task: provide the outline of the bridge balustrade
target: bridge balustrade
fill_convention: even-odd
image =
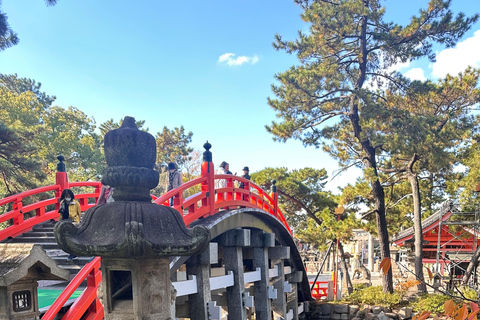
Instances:
[[[244,208],[260,209],[278,219],[291,234],[291,230],[278,206],[278,195],[276,191],[275,182],[270,194],[254,183],[241,177],[223,174],[215,175],[213,162],[204,161],[201,166],[201,174],[198,178],[191,180],[159,197],[151,196],[155,204],[170,206],[170,199],[173,198],[173,208],[182,213],[184,221],[187,226],[198,219],[214,215],[221,210]],[[0,223],[12,220],[12,225],[0,231],[0,241],[10,237],[15,237],[32,229],[35,225],[52,219],[57,220],[59,204],[58,199],[65,188],[93,187],[95,191],[88,193],[78,193],[74,196],[80,203],[83,212],[94,206],[100,193],[101,183],[92,181],[82,182],[68,182],[66,172],[57,172],[57,184],[26,191],[0,200],[0,207],[5,207],[11,206],[11,210],[0,216]],[[69,310],[64,319],[78,319],[88,311],[88,319],[103,319],[103,309],[96,295],[96,289],[101,280],[100,263],[100,258],[98,257],[84,267],[71,282],[67,288],[58,298],[42,319],[53,319],[69,298],[71,294],[86,277],[89,284],[83,293]],[[47,192],[53,192],[55,196],[30,204],[26,204],[25,199],[29,197],[44,197]],[[182,195],[186,189],[195,188],[200,189],[198,193],[184,199]],[[35,212],[33,217],[26,219],[24,215]],[[243,182],[243,188],[234,186]],[[223,186],[215,188],[216,183]]]
[[[97,290],[101,282],[100,257],[95,257],[92,261],[87,264],[82,269],[68,285],[63,292],[50,307],[48,311],[43,315],[42,320],[53,320],[73,293],[75,292],[85,279],[87,279],[87,286],[80,296],[76,300],[62,318],[66,320],[76,320],[80,319],[99,320],[104,318],[104,309],[97,296]]]
[[[249,180],[245,179],[241,177],[228,174],[214,174],[214,167],[212,162],[203,162],[200,177],[183,184],[179,187],[169,191],[154,201],[154,203],[168,206],[171,198],[173,198],[173,208],[183,214],[184,221],[187,226],[197,219],[213,215],[221,209],[231,209],[240,207],[261,209],[276,217],[291,232],[287,222],[278,206],[278,195],[275,188],[270,195],[259,186]],[[200,186],[200,192],[184,199],[183,194],[186,189]],[[215,188],[215,185],[219,185],[221,180],[226,180],[226,187]],[[239,184],[243,182],[244,188],[236,187],[235,183]]]
[[[92,181],[82,182],[72,182],[68,183],[68,181],[60,183],[58,179],[60,175],[57,174],[57,184],[38,188],[19,193],[0,200],[0,208],[6,211],[11,208],[8,212],[0,215],[0,224],[5,222],[12,221],[12,225],[0,231],[0,241],[9,238],[15,237],[32,229],[35,225],[52,219],[58,220],[59,199],[62,191],[62,185],[66,188],[85,187],[95,188],[93,193],[80,193],[75,195],[76,200],[78,200],[81,206],[81,210],[85,211],[94,206],[100,192],[101,183]],[[46,198],[48,199],[41,200],[28,204],[31,200]],[[49,195],[49,193],[54,192],[54,196]]]

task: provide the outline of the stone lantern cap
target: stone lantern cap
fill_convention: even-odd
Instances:
[[[5,286],[9,286],[20,280],[69,280],[70,272],[57,266],[54,260],[48,256],[44,250],[39,244],[9,243],[0,244],[0,287]]]
[[[105,155],[108,166],[104,173],[102,182],[114,187],[113,197],[115,202],[93,207],[86,212],[81,224],[78,228],[69,221],[60,221],[54,229],[56,239],[61,248],[66,252],[80,256],[96,256],[129,259],[137,258],[144,259],[171,256],[191,255],[202,250],[209,244],[209,231],[202,227],[186,228],[181,214],[172,208],[151,203],[150,189],[154,188],[158,185],[159,173],[153,169],[156,161],[156,143],[154,137],[148,133],[140,130],[136,127],[134,118],[126,117],[120,128],[109,132],[105,135],[104,144]]]

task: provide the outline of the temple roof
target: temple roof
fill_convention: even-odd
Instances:
[[[444,221],[448,220],[452,214],[452,211],[458,211],[455,205],[451,201],[447,201],[442,204],[440,209],[432,215],[423,220],[422,221],[422,228],[423,234],[438,226],[440,218]],[[393,237],[393,241],[398,245],[414,237],[414,229],[415,228],[411,227],[399,232]]]

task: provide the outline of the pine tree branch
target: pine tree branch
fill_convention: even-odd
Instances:
[[[427,286],[444,295],[448,296],[452,298],[459,299],[463,300],[477,303],[479,301],[475,300],[469,299],[463,296],[463,297],[456,296],[451,293],[448,291],[443,291],[438,288],[435,287],[426,282],[422,279],[421,279],[412,271],[401,263],[397,262],[397,265],[400,266],[405,269],[405,271],[412,274],[416,279],[417,280],[423,283]]]
[[[307,122],[308,123],[303,124],[296,129],[304,129],[318,126],[319,125],[330,119],[340,115],[348,115],[344,112],[330,112],[332,113],[327,113],[323,114],[320,116],[312,119]],[[320,118],[324,118],[318,122],[312,123],[311,122],[316,120]],[[326,117],[324,116],[329,115]]]
[[[278,190],[278,192],[279,194],[284,196],[290,200],[294,202],[300,206],[306,211],[308,216],[311,218],[320,226],[322,225],[323,221],[321,220],[317,217],[315,215],[309,208],[305,206],[305,204],[294,197],[280,190]]]
[[[413,167],[416,162],[420,160],[421,157],[416,153],[415,152],[413,156],[407,165],[406,168],[409,172],[413,172]]]
[[[401,173],[406,172],[406,168],[399,168],[401,169],[395,168],[390,168],[390,169],[379,167],[378,170],[384,173]]]
[[[334,174],[330,180],[331,181],[337,177],[339,175],[350,168],[363,162],[360,160],[358,160],[346,166],[339,170]]]
[[[393,181],[387,183],[382,186],[386,187],[390,187],[395,185],[399,182],[405,179],[405,175],[404,175],[402,176],[401,176]]]
[[[406,87],[398,82],[397,80],[390,76],[389,75],[375,72],[367,72],[366,75],[376,76],[384,78],[390,81],[396,86],[405,92],[406,91]]]
[[[360,219],[364,219],[372,214],[377,212],[379,210],[375,209],[372,209],[374,210],[371,210],[363,214],[362,215],[360,218]]]
[[[408,197],[412,196],[412,194],[409,194],[405,195],[402,197],[396,202],[387,208],[387,209],[391,209],[393,208],[403,200]]]

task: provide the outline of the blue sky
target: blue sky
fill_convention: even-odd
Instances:
[[[271,95],[270,85],[274,82],[274,74],[285,70],[297,62],[295,57],[274,50],[272,44],[275,34],[279,33],[287,39],[295,39],[298,30],[307,28],[300,18],[300,9],[291,0],[195,1],[131,1],[59,0],[56,6],[47,8],[42,0],[3,0],[2,10],[7,13],[10,25],[20,36],[20,44],[0,53],[0,72],[6,74],[13,73],[40,81],[45,92],[57,97],[56,104],[63,107],[75,106],[100,123],[112,118],[117,121],[127,114],[145,122],[153,135],[165,125],[171,128],[182,125],[194,133],[192,146],[200,150],[207,139],[211,142],[214,161],[217,165],[224,160],[230,163],[231,171],[240,173],[245,164],[254,172],[268,166],[285,166],[290,169],[306,167],[327,168],[330,174],[337,168],[335,159],[312,147],[304,148],[299,141],[290,141],[285,144],[272,141],[272,137],[263,127],[276,118],[265,100]],[[457,48],[446,52],[438,47],[439,59],[435,65],[420,60],[397,68],[413,78],[436,78],[448,72],[459,72],[465,63],[480,66],[480,23],[476,23]],[[408,18],[428,2],[423,0],[411,1],[388,0],[383,3],[387,6],[387,18],[406,24]],[[480,11],[480,3],[476,0],[456,0],[452,10],[472,14]],[[330,190],[352,181],[357,172],[348,172],[328,183]]]

